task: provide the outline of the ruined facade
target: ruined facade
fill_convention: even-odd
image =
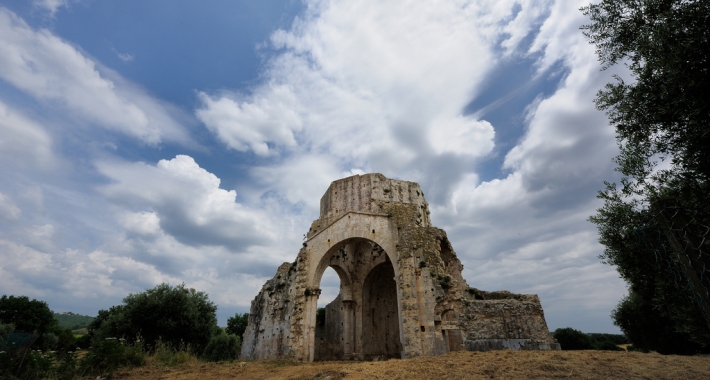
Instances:
[[[242,359],[266,359],[289,358],[307,361],[338,359],[370,359],[378,357],[394,357],[401,358],[443,354],[455,350],[522,349],[560,349],[548,331],[539,299],[536,295],[519,295],[504,291],[486,292],[468,286],[461,274],[463,268],[443,230],[431,226],[428,205],[417,183],[388,179],[379,173],[353,176],[333,182],[321,199],[320,217],[312,223],[296,261],[280,265],[274,278],[267,282],[252,303],[248,325],[242,346]],[[317,303],[321,278],[327,267],[332,267],[340,278],[340,295],[325,308],[324,318],[317,318]]]

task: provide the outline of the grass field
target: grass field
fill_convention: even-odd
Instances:
[[[481,379],[553,379],[557,378],[596,379],[710,379],[710,356],[665,356],[653,353],[590,351],[492,351],[488,352],[457,352],[442,356],[372,362],[334,362],[302,363],[286,361],[255,361],[224,363],[206,363],[195,360],[176,367],[165,367],[152,362],[145,366],[116,373],[115,378],[144,380],[171,379],[185,380],[192,379],[330,379]]]

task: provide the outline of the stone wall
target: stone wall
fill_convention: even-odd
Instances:
[[[275,276],[265,284],[255,299],[252,301],[248,324],[243,337],[241,357],[245,359],[260,359],[293,357],[290,344],[292,322],[291,320],[294,314],[294,294],[296,275],[295,264],[285,263],[279,267]]]
[[[462,311],[459,315],[459,324],[466,333],[466,340],[497,339],[530,339],[534,341],[547,342],[555,341],[548,330],[539,298],[535,295],[519,295],[519,299],[489,300],[473,300],[463,302]]]
[[[295,262],[282,264],[273,279],[267,282],[252,303],[251,314],[242,349],[244,359],[293,358],[302,360],[349,359],[369,359],[375,357],[411,357],[443,354],[455,350],[500,348],[549,349],[558,347],[547,329],[539,299],[533,295],[517,295],[506,291],[488,292],[469,287],[462,277],[463,267],[444,231],[430,225],[428,205],[418,183],[390,180],[378,173],[346,178],[332,183],[321,200],[321,215],[312,225]],[[341,281],[340,296],[326,308],[325,326],[316,326],[316,313],[321,276],[328,266],[335,270]]]
[[[325,323],[321,324],[317,323],[315,333],[316,346],[315,353],[315,360],[343,360],[345,356],[344,328],[343,317],[344,313],[349,311],[344,306],[340,294],[334,300],[325,307],[325,314],[326,316]]]

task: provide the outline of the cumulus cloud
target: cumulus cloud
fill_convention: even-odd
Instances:
[[[243,250],[253,245],[263,245],[271,239],[276,239],[275,232],[268,223],[268,219],[262,211],[250,208],[236,202],[236,191],[220,189],[220,179],[199,166],[190,156],[179,155],[171,160],[160,160],[155,166],[143,163],[105,162],[97,164],[98,170],[114,182],[99,189],[111,201],[139,213],[124,216],[124,226],[139,232],[150,232],[158,223],[162,229],[182,243],[193,246],[214,245],[222,245],[236,249]]]
[[[0,7],[0,77],[20,90],[41,101],[47,101],[64,107],[89,123],[127,134],[150,144],[156,144],[164,140],[187,142],[188,136],[178,117],[179,113],[175,108],[153,98],[109,69],[102,67],[65,41],[45,29],[35,30],[8,9]]]
[[[512,48],[521,37],[517,34],[525,31],[524,20],[513,17],[512,1],[489,4],[455,1],[433,4],[411,1],[368,2],[364,1],[308,1],[306,14],[295,21],[291,29],[276,31],[270,40],[277,53],[269,60],[262,84],[251,93],[242,96],[201,94],[202,106],[195,113],[228,147],[264,155],[286,149],[286,155],[314,154],[337,158],[339,165],[393,173],[406,173],[422,178],[441,168],[428,168],[424,174],[421,162],[447,154],[482,158],[493,149],[494,129],[490,123],[463,114],[464,107],[477,95],[477,86],[500,58],[496,53],[504,30]],[[513,20],[519,25],[513,28],[505,26]],[[536,7],[523,0],[523,7]]]
[[[601,205],[595,198],[596,191],[613,175],[611,158],[617,153],[613,128],[609,126],[604,114],[595,110],[593,101],[596,91],[609,81],[612,73],[600,71],[593,49],[577,29],[586,21],[577,10],[584,2],[559,1],[554,3],[529,53],[539,55],[538,68],[541,72],[561,61],[567,71],[554,94],[547,98],[539,98],[529,106],[526,120],[527,130],[521,141],[506,154],[503,165],[510,173],[504,178],[478,183],[475,178],[463,181],[453,193],[451,207],[442,206],[432,212],[432,218],[444,221],[454,241],[465,248],[459,250],[466,264],[466,273],[474,286],[511,287],[515,290],[540,294],[546,307],[548,322],[553,328],[570,325],[572,317],[580,324],[609,330],[609,312],[625,291],[623,282],[613,268],[601,265],[597,257],[602,252],[594,226],[586,220]]]
[[[301,119],[296,110],[297,104],[294,92],[287,86],[271,86],[261,90],[266,92],[265,96],[255,95],[251,103],[241,103],[236,100],[226,96],[214,99],[203,92],[198,94],[205,107],[197,111],[198,118],[226,144],[230,147],[240,151],[250,150],[259,155],[269,155],[274,149],[269,147],[269,143],[292,148],[296,143],[293,132],[300,130],[302,124]]]

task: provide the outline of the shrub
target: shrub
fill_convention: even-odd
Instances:
[[[107,338],[93,347],[85,356],[82,360],[80,366],[82,372],[86,374],[97,375],[102,377],[111,376],[115,370],[121,367],[127,366],[131,367],[145,365],[145,353],[140,345],[126,345],[124,340],[120,340],[115,338]]]
[[[617,345],[610,341],[605,341],[598,344],[594,345],[594,349],[598,350],[613,351],[625,351],[625,350]]]
[[[173,366],[186,363],[194,357],[190,346],[183,343],[177,348],[174,347],[159,340],[156,344],[153,353],[153,358],[160,363],[167,366]]]
[[[113,307],[109,311],[102,310],[89,327],[89,332],[92,337],[92,345],[102,342],[105,338],[112,337],[126,338],[130,342],[138,342],[138,336],[142,336],[142,343],[151,344],[160,341],[172,347],[179,347],[183,345],[188,345],[198,352],[202,351],[213,335],[219,330],[216,317],[216,307],[209,299],[206,293],[186,288],[184,284],[173,287],[165,283],[141,293],[128,295],[123,301],[125,304]]]
[[[578,330],[569,327],[567,328],[559,328],[552,333],[553,337],[560,343],[562,350],[586,350],[593,349],[591,341],[588,335]]]
[[[229,334],[223,333],[212,337],[205,350],[204,356],[207,360],[216,362],[219,361],[231,361],[237,358],[241,349],[241,339],[234,334]]]
[[[71,330],[67,329],[62,331],[61,331],[58,337],[55,350],[62,355],[70,351],[75,351],[77,344],[76,339],[73,334]]]

